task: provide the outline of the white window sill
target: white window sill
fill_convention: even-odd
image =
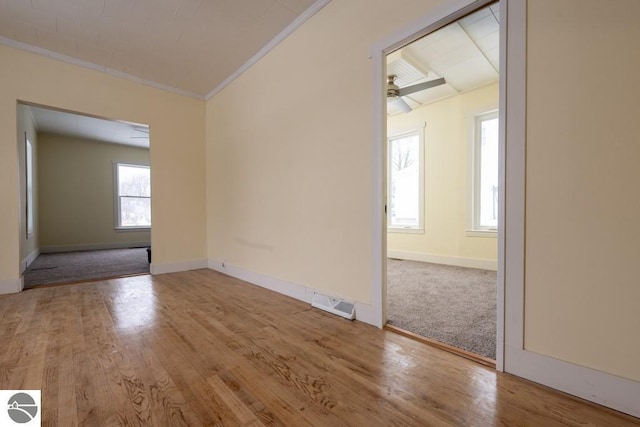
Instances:
[[[391,233],[396,233],[417,234],[424,234],[424,229],[420,228],[406,228],[394,227],[388,226],[387,231]]]
[[[493,238],[497,238],[497,230],[467,230],[466,232],[466,236],[469,237],[474,237]]]
[[[127,231],[137,232],[150,231],[152,227],[117,227],[115,228],[116,232],[129,232]]]

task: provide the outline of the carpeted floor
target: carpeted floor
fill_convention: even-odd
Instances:
[[[452,345],[495,360],[496,332],[496,272],[484,270],[410,261],[388,259],[387,284],[387,316],[391,324],[419,335]]]
[[[42,254],[30,265],[24,273],[24,286],[30,286],[81,281],[102,278],[108,278],[149,272],[149,266],[146,248],[132,248],[130,249],[120,249]]]

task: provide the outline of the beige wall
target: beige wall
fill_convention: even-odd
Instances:
[[[39,156],[38,143],[38,135],[31,114],[26,106],[18,104],[16,107],[17,121],[17,142],[19,174],[19,186],[20,208],[19,219],[20,227],[19,231],[20,235],[20,260],[22,264],[22,269],[26,267],[27,258],[39,249],[39,233],[38,219],[39,215],[38,198],[38,173],[37,168]],[[28,138],[32,146],[33,166],[33,207],[33,232],[27,238],[26,211],[26,205],[27,201],[26,192],[26,160],[25,133]]]
[[[210,259],[367,303],[371,294],[371,194],[372,136],[371,128],[372,68],[368,58],[371,44],[435,7],[436,1],[379,2],[334,0],[268,55],[206,104],[207,140],[208,247]],[[526,272],[525,336],[527,349],[633,379],[639,379],[640,342],[633,340],[640,328],[638,255],[640,205],[635,186],[640,179],[636,164],[640,154],[633,127],[639,94],[634,70],[638,68],[638,1],[624,0],[614,7],[595,0],[541,1],[530,2],[528,73]]]
[[[640,1],[620,0],[613,3],[596,0],[537,0],[528,2],[528,41],[526,219],[525,347],[529,350],[634,380],[640,381],[640,268],[638,257],[640,253],[640,199],[638,195],[640,147],[637,128],[640,91],[636,70],[640,67]]]
[[[16,101],[21,100],[86,113],[102,117],[149,124],[151,132],[151,153],[153,200],[152,205],[153,217],[152,242],[154,249],[154,265],[168,264],[206,259],[206,247],[204,111],[204,102],[152,88],[144,85],[6,47],[0,45],[0,160],[0,283],[17,280],[19,276],[19,241],[20,235],[18,186],[18,163],[16,125]]]
[[[206,104],[206,120],[202,102],[0,46],[0,281],[18,278],[20,236],[16,101],[20,99],[102,116],[150,124],[152,139],[153,232],[154,260],[165,263],[204,258],[208,241],[209,258],[367,303],[371,294],[371,257],[372,69],[368,55],[371,44],[443,2],[418,0],[394,1],[334,0],[284,42]],[[635,143],[635,121],[640,87],[637,82],[640,1],[620,0],[614,5],[597,0],[529,1],[528,67],[525,345],[526,349],[638,381],[640,310],[639,264],[635,258],[640,251],[639,200],[637,196],[639,145]],[[205,128],[206,132],[206,182],[205,177]]]
[[[427,12],[440,2],[422,0],[394,2],[359,0],[334,0],[249,70],[207,103],[208,225],[209,258],[228,264],[369,304],[371,296],[371,228],[372,126],[371,122],[372,84],[372,68],[369,58],[369,49],[374,42],[420,14]]]
[[[70,250],[87,247],[87,248],[112,247],[117,244],[135,243],[144,244],[150,241],[150,231],[115,231],[114,162],[144,165],[149,165],[149,149],[116,144],[112,144],[91,140],[47,133],[39,133],[39,169],[40,245],[42,250]]]
[[[498,109],[498,85],[494,84],[483,88],[416,109],[406,114],[393,115],[387,119],[388,135],[419,124],[426,124],[425,131],[424,169],[425,173],[425,232],[421,234],[390,232],[387,239],[387,248],[392,256],[405,256],[411,259],[466,265],[494,265],[497,258],[497,240],[495,236],[491,237],[467,236],[471,221],[471,174],[474,120],[477,115]]]

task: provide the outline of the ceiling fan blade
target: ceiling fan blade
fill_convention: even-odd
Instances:
[[[395,97],[389,97],[387,98],[388,102],[388,104],[392,105],[400,110],[405,113],[412,111],[412,109],[402,98],[398,96],[397,97],[393,96]]]
[[[401,88],[398,89],[398,96],[404,96],[420,91],[424,90],[441,85],[446,84],[445,77],[436,79],[414,85]]]

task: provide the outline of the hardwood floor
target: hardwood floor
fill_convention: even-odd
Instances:
[[[22,293],[0,297],[0,389],[42,389],[43,426],[175,425],[401,426],[450,425],[479,426],[502,425],[591,425],[614,426],[640,425],[639,420],[491,369],[393,333],[327,314],[301,302],[208,270],[199,270],[154,276],[140,276],[99,282],[28,290]]]

